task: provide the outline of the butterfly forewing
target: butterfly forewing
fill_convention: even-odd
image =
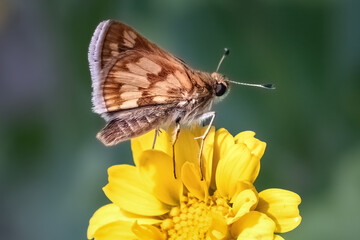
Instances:
[[[185,70],[182,65],[167,60],[156,55],[142,53],[137,51],[129,52],[127,56],[120,58],[109,68],[103,84],[103,95],[106,107],[108,111],[114,111],[133,108],[150,105],[170,103],[179,102],[186,99],[191,92],[193,86],[190,80],[185,73]]]
[[[99,51],[90,51],[89,56],[90,64],[93,69],[100,69],[92,72],[94,90],[93,94],[94,108],[97,113],[101,113],[134,108],[147,105],[162,104],[173,102],[178,102],[187,98],[191,92],[193,84],[186,73],[185,65],[180,62],[175,58],[147,40],[137,33],[131,28],[121,23],[108,21],[104,24],[100,24],[98,28],[105,33],[93,38],[91,46]],[[100,104],[102,108],[97,108]]]

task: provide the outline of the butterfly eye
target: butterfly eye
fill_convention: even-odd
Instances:
[[[228,88],[222,83],[216,83],[215,90],[216,97],[217,96],[221,96],[226,92],[226,88]]]

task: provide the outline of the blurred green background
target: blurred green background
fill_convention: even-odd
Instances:
[[[254,130],[258,138],[268,143],[263,159],[260,175],[255,184],[258,190],[273,187],[288,189],[298,193],[303,198],[300,207],[303,222],[296,230],[282,235],[287,239],[353,239],[359,236],[360,210],[360,107],[360,0],[326,1],[299,0],[191,1],[96,1],[0,0],[0,104],[1,108],[0,129],[0,239],[85,239],[88,222],[94,211],[108,201],[101,189],[107,182],[107,168],[114,164],[133,163],[129,142],[110,148],[105,147],[94,137],[105,121],[91,111],[91,82],[87,59],[87,50],[93,32],[99,22],[106,19],[116,19],[131,26],[155,43],[183,59],[195,68],[211,72],[215,69],[225,46],[231,49],[231,53],[219,70],[233,80],[251,82],[271,82],[277,85],[275,92],[235,85],[226,99],[214,107],[217,112],[216,128],[224,127],[234,134],[244,130]]]

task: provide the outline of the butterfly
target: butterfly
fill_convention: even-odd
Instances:
[[[142,36],[130,27],[117,21],[108,20],[100,23],[93,34],[89,48],[88,57],[92,81],[92,97],[93,111],[103,117],[108,124],[97,134],[97,138],[107,146],[115,145],[119,143],[141,135],[151,130],[156,129],[154,140],[154,145],[160,128],[172,128],[172,144],[175,145],[181,126],[197,124],[210,119],[208,127],[201,137],[202,142],[200,150],[200,155],[202,150],[204,141],[209,131],[215,117],[215,112],[210,110],[215,99],[223,98],[228,92],[231,83],[257,86],[267,88],[273,88],[268,84],[250,84],[234,82],[217,72],[209,73],[193,69],[182,60],[162,49]],[[227,53],[227,50],[219,63],[218,68]]]

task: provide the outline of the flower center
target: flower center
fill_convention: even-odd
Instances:
[[[174,239],[192,239],[190,240],[206,239],[214,223],[214,216],[220,217],[226,220],[230,213],[230,208],[225,200],[221,198],[217,198],[213,196],[205,200],[207,201],[200,200],[193,196],[189,192],[188,197],[183,197],[180,204],[180,207],[173,207],[170,212],[168,218],[164,220],[161,226],[162,231],[168,234],[167,235],[169,240]]]

